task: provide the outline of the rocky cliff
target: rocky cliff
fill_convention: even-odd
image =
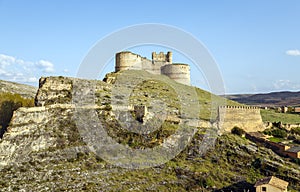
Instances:
[[[133,83],[115,84],[118,75],[114,74],[106,78],[106,82],[101,81],[81,80],[73,78],[59,77],[40,78],[40,85],[35,99],[36,107],[30,108],[21,108],[16,111],[6,133],[0,143],[0,191],[108,191],[211,191],[232,189],[236,191],[246,189],[253,190],[252,185],[257,179],[267,175],[275,175],[289,181],[292,189],[299,190],[300,176],[299,165],[286,161],[269,150],[258,146],[249,141],[230,134],[219,136],[211,132],[217,131],[212,124],[205,120],[213,108],[204,105],[207,100],[201,97],[205,109],[199,113],[191,108],[187,115],[181,112],[185,107],[189,107],[189,103],[181,103],[181,98],[176,97],[176,90],[160,81],[150,79],[137,84],[134,90],[130,92],[129,101],[125,103],[126,93],[126,88],[131,87]],[[157,147],[168,148],[177,145],[171,141],[179,141],[176,136],[168,140],[180,127],[180,122],[185,122],[188,129],[193,130],[194,136],[188,139],[188,146],[169,161],[159,165],[142,169],[136,168],[124,168],[103,158],[92,144],[88,143],[83,132],[85,125],[94,122],[97,117],[105,126],[106,134],[118,143],[114,146],[124,145],[133,150],[144,150]],[[169,119],[160,124],[158,130],[154,130],[148,134],[125,130],[116,119],[121,118],[125,108],[137,105],[146,107],[150,103],[160,104],[161,99],[167,108],[148,108],[143,124],[154,122],[148,120],[162,112],[158,119],[165,115]],[[179,88],[183,90],[183,97],[189,98],[189,88],[181,84]],[[194,123],[196,115],[204,120]],[[89,135],[99,134],[91,128]],[[93,142],[97,143],[99,139],[92,136]],[[132,117],[136,117],[135,112],[129,110]],[[78,117],[83,119],[82,124],[78,124]],[[84,117],[75,115],[79,114],[89,114]],[[92,109],[95,113],[84,113]],[[115,90],[119,90],[119,94],[114,94]],[[148,75],[142,72],[138,75]],[[91,103],[84,103],[87,101],[95,101]],[[201,91],[203,97],[206,93]],[[126,77],[132,79],[131,75]]]

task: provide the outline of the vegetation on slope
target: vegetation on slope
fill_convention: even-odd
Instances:
[[[261,110],[262,121],[263,120],[265,122],[282,122],[284,124],[299,124],[300,122],[300,115],[298,114],[280,113],[276,112],[272,110]]]
[[[214,144],[210,143],[210,147],[206,153],[201,153],[202,146],[206,146],[202,141],[207,129],[199,128],[188,147],[166,164],[146,169],[124,169],[110,164],[91,152],[85,144],[72,117],[73,109],[54,108],[49,111],[49,122],[41,121],[39,125],[31,125],[32,132],[18,132],[16,136],[10,136],[17,142],[28,141],[24,148],[30,151],[27,155],[21,155],[15,164],[9,165],[0,171],[0,189],[7,191],[23,190],[28,191],[40,191],[44,190],[55,191],[186,191],[233,191],[237,192],[247,190],[253,191],[253,185],[257,179],[271,174],[290,182],[291,189],[299,191],[299,166],[289,162],[275,154],[270,150],[255,144],[244,138],[230,134],[219,136]],[[150,148],[158,144],[177,129],[177,125],[166,121],[158,130],[148,137],[144,135],[139,135],[120,129],[117,123],[109,114],[111,107],[109,102],[111,95],[108,90],[102,90],[96,93],[98,104],[102,106],[99,115],[107,124],[106,128],[109,135],[115,140],[134,149]],[[169,86],[159,81],[155,83],[148,81],[139,86],[132,92],[130,100],[134,104],[141,104],[149,102],[153,99],[162,99],[171,108],[180,110],[180,103],[178,103],[177,96]],[[202,119],[211,120],[211,117],[216,118],[217,109],[210,106],[212,100],[222,102],[222,98],[196,88],[197,95],[202,110],[198,116]],[[34,145],[36,139],[41,138],[45,144],[49,137],[57,142],[46,149],[33,151],[30,144]],[[240,105],[228,100],[227,105]],[[121,102],[123,99],[122,95],[118,95]],[[30,122],[23,126],[29,127]],[[182,85],[183,90],[188,87]],[[22,129],[20,123],[18,128]]]
[[[35,96],[37,89],[38,88],[33,86],[21,84],[18,83],[1,80],[0,81],[0,93],[7,93],[18,94],[25,98],[33,98]]]
[[[0,133],[0,137],[1,139],[3,135],[7,128],[12,117],[14,111],[18,109],[20,107],[33,107],[34,105],[34,100],[29,98],[24,98],[20,95],[19,94],[7,93],[0,93],[0,127],[1,125]]]

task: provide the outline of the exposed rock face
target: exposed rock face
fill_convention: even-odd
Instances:
[[[44,77],[40,78],[39,83],[40,87],[39,88],[36,96],[35,101],[36,106],[40,106],[49,105],[57,103],[70,103],[72,98],[71,96],[72,92],[71,93],[73,82],[72,84],[73,79],[71,78],[60,77],[56,78],[47,78]]]
[[[199,127],[211,126],[209,122],[185,119],[176,106],[176,102],[169,102],[168,122],[162,125],[161,129],[148,135],[140,135],[123,130],[116,122],[112,109],[111,97],[112,93],[112,85],[101,81],[92,81],[61,77],[50,77],[40,79],[40,86],[36,98],[37,107],[29,108],[21,108],[16,111],[9,127],[0,143],[0,191],[82,191],[168,191],[211,191],[225,187],[241,181],[252,183],[257,179],[263,177],[262,173],[267,174],[273,174],[290,182],[294,189],[300,190],[300,171],[296,164],[286,162],[268,149],[258,147],[253,143],[232,135],[225,135],[218,138],[216,144],[210,143],[204,143],[205,134],[207,130]],[[78,127],[74,120],[76,101],[72,96],[84,92],[89,93],[92,89],[94,104],[82,106],[96,110],[97,116],[105,122],[108,134],[117,141],[134,149],[140,149],[154,147],[161,144],[164,139],[173,133],[180,121],[185,121],[193,128],[198,129],[187,148],[170,161],[165,164],[151,168],[134,170],[121,168],[111,164],[94,153],[82,138],[80,130],[83,127]],[[169,97],[164,94],[157,93],[155,85],[149,90],[156,90],[148,94],[132,91],[132,102],[147,103],[149,98],[155,97],[167,100]],[[205,153],[201,153],[203,146],[213,147]],[[118,101],[122,107],[123,97],[119,94]],[[162,87],[166,93],[173,93],[166,87]],[[77,98],[82,100],[84,105],[85,98]],[[90,116],[90,121],[97,117]],[[146,84],[147,88],[154,83]],[[147,113],[151,113],[151,109],[147,109]]]
[[[69,121],[70,122],[72,107],[69,105],[52,105],[45,107],[21,108],[15,112],[9,128],[7,132],[4,136],[0,145],[0,167],[2,168],[9,165],[14,167],[14,164],[20,164],[29,161],[32,157],[29,155],[53,148],[57,148],[60,143],[59,139],[62,139],[63,142],[69,142],[68,139],[69,135],[61,135],[63,127]],[[74,134],[69,132],[73,130],[67,129],[63,131],[66,134],[68,132],[72,135]]]

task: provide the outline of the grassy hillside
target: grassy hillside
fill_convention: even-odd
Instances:
[[[6,81],[0,80],[0,93],[4,93],[5,92],[7,93],[18,94],[25,98],[34,98],[37,90],[37,87],[32,86],[23,84],[21,84],[13,82]]]
[[[265,122],[281,122],[285,124],[296,124],[300,123],[300,115],[298,114],[297,114],[279,113],[272,110],[261,110],[262,121],[263,120]]]
[[[227,105],[238,106],[243,105],[237,102],[212,94],[209,92],[196,87],[189,86],[178,83],[174,83],[174,81],[165,76],[159,75],[150,75],[154,78],[146,81],[142,80],[141,76],[142,77],[149,76],[149,73],[144,71],[137,71],[134,70],[130,71],[126,71],[125,75],[124,72],[112,73],[106,75],[104,81],[111,81],[113,82],[118,81],[119,86],[118,89],[121,90],[125,89],[130,86],[123,82],[127,81],[127,79],[136,79],[132,82],[141,82],[137,86],[133,88],[131,96],[131,104],[137,105],[141,104],[149,106],[151,102],[151,100],[156,99],[160,100],[168,104],[168,106],[174,110],[180,110],[180,106],[185,103],[180,103],[180,99],[179,97],[184,97],[183,101],[190,96],[189,93],[195,93],[196,98],[191,98],[198,100],[200,109],[201,110],[197,109],[199,118],[205,120],[212,121],[216,120],[217,116],[217,107],[220,105]],[[183,93],[182,96],[178,95],[178,93]],[[193,108],[189,109],[193,111]],[[173,88],[176,87],[176,90]]]

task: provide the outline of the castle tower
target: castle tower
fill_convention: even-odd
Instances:
[[[116,54],[115,59],[115,72],[121,71],[124,70],[142,70],[142,57],[136,54],[132,53],[128,51],[124,51],[126,52],[120,52]]]
[[[161,52],[157,54],[156,52],[152,52],[152,70],[154,74],[161,74],[161,67],[162,67],[167,64],[171,64],[172,62],[172,52],[167,52],[169,53],[165,54],[162,52]]]
[[[154,63],[158,63],[160,62],[166,64],[171,64],[172,62],[172,52],[167,52],[167,54],[165,54],[162,52],[161,51],[158,55],[156,52],[152,52],[152,62]]]
[[[165,75],[174,80],[178,82],[186,85],[190,85],[190,68],[188,64],[174,63],[176,64],[168,64],[161,67],[161,74]]]

